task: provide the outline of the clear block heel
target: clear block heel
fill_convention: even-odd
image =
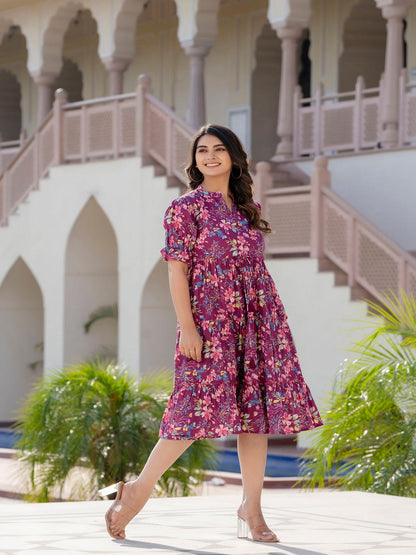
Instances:
[[[237,538],[246,539],[248,538],[248,525],[246,521],[241,518],[242,517],[237,516]]]
[[[98,493],[101,497],[105,497],[111,494],[116,493],[118,492],[121,482],[118,482],[106,487],[99,490],[98,489]]]

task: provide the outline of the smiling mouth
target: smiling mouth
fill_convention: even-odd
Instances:
[[[207,167],[215,167],[220,165],[220,163],[209,163],[204,165]]]

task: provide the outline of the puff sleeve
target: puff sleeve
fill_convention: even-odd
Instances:
[[[194,209],[192,203],[186,202],[180,198],[174,200],[167,209],[164,216],[163,224],[165,231],[165,247],[160,251],[164,260],[175,259],[185,263],[191,266],[192,260],[192,253],[197,237],[197,228],[194,213]]]

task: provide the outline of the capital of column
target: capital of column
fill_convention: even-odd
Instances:
[[[382,14],[385,19],[398,18],[402,19],[406,18],[409,9],[412,4],[412,0],[376,0],[377,7],[382,10]]]
[[[45,72],[40,70],[33,72],[30,73],[33,80],[36,85],[41,86],[51,87],[55,81],[57,77],[56,73],[49,72]]]
[[[303,28],[300,24],[286,23],[279,23],[277,22],[272,24],[272,26],[276,32],[277,35],[281,40],[286,39],[292,39],[297,40],[302,35]]]
[[[131,61],[130,59],[113,56],[108,56],[110,57],[102,58],[101,60],[103,64],[107,71],[112,72],[124,72],[127,68]]]
[[[200,42],[190,41],[183,41],[181,44],[187,56],[206,57],[213,45],[213,43]]]

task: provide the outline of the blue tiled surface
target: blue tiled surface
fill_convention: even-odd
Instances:
[[[266,469],[265,475],[272,477],[293,477],[299,475],[299,466],[298,459],[294,457],[269,454],[267,458]],[[217,456],[218,464],[215,470],[229,472],[240,472],[237,452],[229,449],[225,449],[218,452]]]
[[[10,449],[15,447],[14,446],[19,437],[18,435],[13,433],[12,431],[6,430],[0,430],[0,448],[6,448]]]

